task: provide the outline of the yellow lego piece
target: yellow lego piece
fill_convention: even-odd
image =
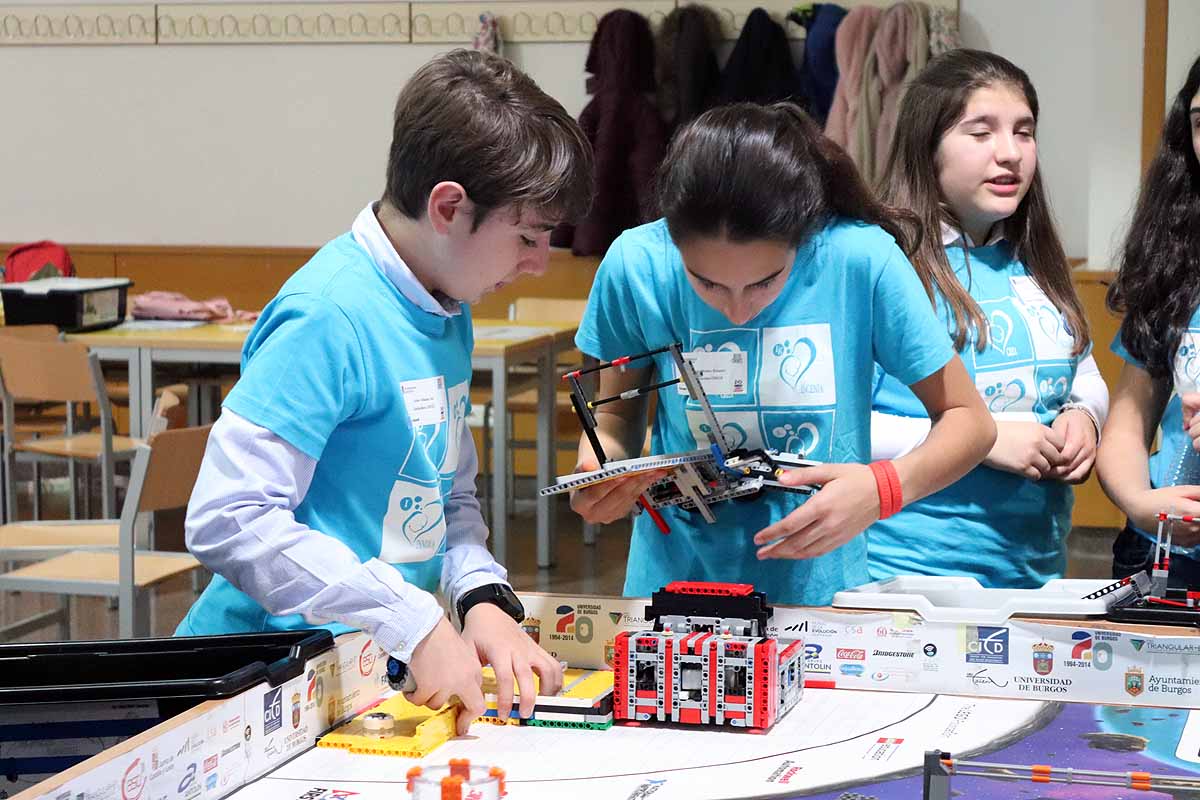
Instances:
[[[610,670],[590,670],[574,668],[566,668],[563,672],[563,688],[559,694],[550,696],[538,695],[535,708],[542,706],[571,706],[583,709],[591,708],[597,701],[613,691],[614,673]],[[494,671],[489,665],[483,668],[483,681],[482,688],[487,709],[493,712],[492,716],[480,716],[475,720],[497,725],[506,724],[516,725],[520,723],[519,719],[509,717],[504,723],[495,714],[497,710],[497,686]],[[519,700],[519,687],[514,683],[514,703]],[[535,686],[539,686],[538,675],[534,673]]]
[[[401,694],[395,694],[317,741],[317,746],[341,748],[357,754],[387,755],[414,758],[422,758],[445,742],[455,737],[458,704],[450,704],[435,711],[411,703]],[[381,714],[391,715],[391,731],[368,731],[366,717]]]

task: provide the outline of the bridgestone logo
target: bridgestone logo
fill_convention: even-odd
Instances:
[[[906,651],[899,651],[881,650],[877,649],[872,652],[872,656],[914,659],[914,653]]]

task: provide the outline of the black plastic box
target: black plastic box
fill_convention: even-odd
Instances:
[[[109,328],[121,323],[126,316],[127,292],[133,281],[126,278],[67,278],[59,277],[18,283],[0,283],[6,325],[52,324],[67,332],[79,332]]]
[[[275,687],[301,674],[308,660],[334,647],[332,632],[323,629],[215,636],[99,641],[0,644],[0,797],[4,796],[4,780],[16,781],[19,776],[54,774],[117,742],[144,731],[205,701],[231,697],[265,681]]]

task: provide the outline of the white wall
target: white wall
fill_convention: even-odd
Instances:
[[[6,120],[0,126],[0,242],[47,237],[72,242],[315,246],[344,229],[361,206],[381,193],[393,101],[406,76],[443,46],[382,45],[243,45],[84,47],[0,47],[0,95]],[[1136,194],[1140,142],[1142,3],[1131,0],[960,0],[965,45],[997,51],[1029,71],[1041,98],[1040,161],[1068,253],[1100,269],[1111,265],[1110,251]],[[505,52],[576,116],[586,102],[583,66],[588,46],[582,43],[510,44]],[[1174,19],[1186,9],[1200,18],[1200,2],[1172,2],[1171,42],[1183,41],[1196,24]],[[1182,44],[1170,48],[1168,81],[1191,56]]]
[[[1177,0],[1169,4],[1165,87],[1166,107],[1168,111],[1175,96],[1184,83],[1190,67],[1200,53],[1200,3],[1193,0]]]
[[[1039,131],[1039,163],[1069,256],[1087,258],[1089,268],[1104,269],[1113,266],[1112,256],[1137,193],[1140,161],[1141,86],[1144,25],[1143,4],[1126,0],[1004,0],[961,0],[961,24],[965,45],[997,52],[1026,70],[1038,92],[1041,108]]]
[[[404,80],[424,61],[445,49],[437,45],[245,45],[0,48],[0,90],[6,119],[0,126],[0,241],[25,241],[44,237],[73,242],[316,246],[346,229],[359,209],[382,192],[394,100]],[[585,43],[512,44],[505,53],[524,68],[574,116],[583,108]]]

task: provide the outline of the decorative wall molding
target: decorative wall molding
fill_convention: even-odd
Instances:
[[[116,5],[0,5],[0,45],[77,45],[152,44],[156,43],[155,8],[154,4],[124,4]]]
[[[422,43],[469,43],[478,29],[480,13],[491,12],[497,16],[504,42],[588,42],[595,32],[599,19],[612,10],[623,8],[634,10],[646,16],[655,30],[676,6],[675,0],[637,0],[630,2],[556,2],[552,0],[516,2],[499,1],[490,3],[418,2],[412,4],[412,41]]]
[[[158,6],[158,40],[159,44],[308,43],[339,43],[410,42],[410,10],[408,2],[394,3],[318,3],[186,4]]]
[[[698,0],[627,0],[623,2],[585,2],[581,0],[496,0],[492,2],[340,2],[278,3],[258,2],[96,5],[0,5],[0,45],[307,43],[470,43],[479,27],[479,15],[487,11],[497,15],[505,42],[589,42],[601,17],[613,9],[626,8],[646,15],[655,31],[675,7]],[[735,40],[753,8],[763,7],[784,26],[790,39],[803,39],[804,29],[785,20],[797,0],[715,0],[707,3],[720,17],[724,38]],[[841,0],[844,6],[868,5],[887,6],[895,0]],[[931,4],[957,10],[959,0],[925,0]]]

